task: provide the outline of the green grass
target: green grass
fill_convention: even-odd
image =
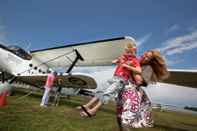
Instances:
[[[8,97],[8,105],[0,108],[0,131],[118,131],[118,126],[116,122],[115,105],[112,103],[103,107],[97,114],[94,118],[81,118],[78,112],[74,108],[79,105],[86,102],[88,98],[78,97],[72,97],[68,100],[62,100],[58,107],[51,106],[48,108],[42,108],[39,106],[41,97],[41,95],[34,95],[28,96],[22,99],[17,99],[25,94],[17,93],[16,95]],[[154,113],[155,126],[154,128],[138,129],[131,129],[133,130],[142,131],[140,130],[153,131],[167,131],[176,130],[183,131],[190,130],[197,131],[197,115],[188,114],[184,113],[176,112],[172,112],[166,111],[162,112],[154,110],[153,115]]]

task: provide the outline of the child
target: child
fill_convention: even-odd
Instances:
[[[48,106],[49,96],[51,90],[55,82],[57,76],[57,72],[53,71],[55,72],[48,74],[46,82],[44,87],[45,89],[41,102],[40,106],[43,107],[47,107]]]
[[[136,78],[135,75],[136,77],[135,73],[141,73],[141,70],[140,65],[135,55],[136,55],[136,48],[135,41],[134,41],[127,43],[124,54],[119,58],[117,59],[112,61],[113,64],[114,62],[117,66],[113,77],[106,83],[107,85],[102,88],[97,88],[96,92],[95,93],[95,97],[91,99],[88,103],[82,106],[76,108],[78,109],[82,109],[81,113],[80,111],[81,116],[88,116],[90,117],[95,115],[98,110],[102,105],[106,103],[111,99],[116,97],[121,89],[127,84],[130,77]],[[95,105],[95,106],[92,105],[96,104]]]
[[[132,65],[132,67],[134,66],[135,68],[137,64],[138,66],[139,60],[137,61],[133,59],[131,53],[130,55],[129,51],[126,51],[125,54],[123,54],[120,58],[113,61],[113,63],[118,64],[125,64],[130,65],[126,67],[129,68],[131,68]],[[138,71],[138,73],[134,72],[130,72],[132,73],[131,80],[132,83],[137,85],[141,85],[143,80],[142,79],[141,75],[140,75]],[[134,48],[133,49],[136,53],[136,49]],[[133,48],[131,47],[126,47],[129,48]],[[126,46],[131,46],[129,45],[128,45]],[[118,70],[117,68],[116,72]]]

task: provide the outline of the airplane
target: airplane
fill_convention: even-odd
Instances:
[[[65,87],[69,88],[92,89],[96,88],[97,84],[93,78],[87,74],[77,73],[71,73],[74,66],[83,66],[106,65],[111,65],[111,61],[121,55],[122,50],[127,42],[133,39],[129,37],[120,37],[118,38],[108,39],[96,41],[80,43],[52,48],[36,50],[28,52],[17,46],[7,46],[0,44],[0,63],[1,78],[3,83],[5,80],[14,79],[13,81],[17,81],[31,85],[37,87],[43,87],[47,77],[47,73],[48,73],[55,68],[61,68],[65,70],[64,72],[59,72],[57,79],[62,80],[62,84],[55,83],[55,86],[59,86],[63,88]]]
[[[97,86],[97,84],[93,77],[88,74],[80,73],[73,73],[72,69],[77,66],[97,66],[112,65],[111,61],[119,57],[122,53],[127,42],[135,40],[129,36],[123,36],[125,37],[120,37],[108,39],[87,42],[72,44],[65,45],[57,47],[36,50],[28,52],[17,46],[6,46],[0,43],[0,68],[1,74],[0,74],[2,82],[9,80],[12,82],[17,81],[31,85],[35,87],[43,87],[47,78],[47,74],[57,68],[61,68],[64,72],[58,72],[57,80],[61,80],[61,83],[56,82],[54,86],[61,87],[58,92],[61,92],[65,88],[83,89],[81,91],[82,93],[84,89],[95,89]],[[163,81],[167,83],[175,84],[197,88],[197,71],[193,70],[169,70],[171,75],[168,79]],[[84,90],[84,93],[88,93],[88,90]],[[81,90],[76,90],[78,92]]]

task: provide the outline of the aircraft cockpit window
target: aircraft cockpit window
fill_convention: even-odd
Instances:
[[[31,60],[32,58],[32,56],[27,52],[21,48],[17,46],[10,46],[8,47],[10,51],[11,51],[18,56],[26,60]]]

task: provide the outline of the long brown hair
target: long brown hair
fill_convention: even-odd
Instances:
[[[169,71],[168,73],[167,67],[165,61],[161,55],[159,51],[155,50],[151,50],[147,51],[152,53],[152,56],[148,62],[144,63],[146,65],[150,65],[152,67],[154,74],[153,72],[152,78],[151,78],[153,82],[155,82],[165,79],[169,76]]]

